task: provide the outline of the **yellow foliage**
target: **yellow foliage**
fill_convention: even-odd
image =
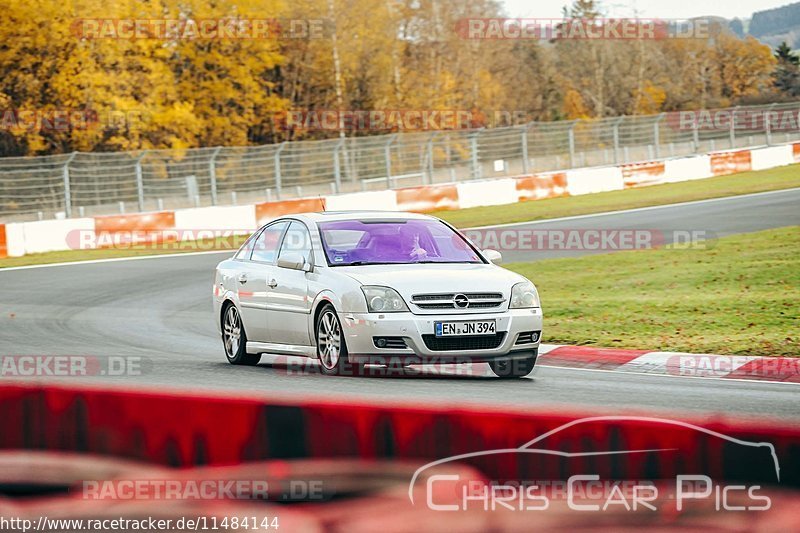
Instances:
[[[132,0],[29,0],[4,6],[5,14],[0,20],[0,75],[4,107],[20,109],[84,111],[98,117],[93,123],[75,127],[22,132],[29,153],[81,150],[126,150],[142,148],[183,148],[219,144],[247,144],[249,129],[259,122],[267,122],[269,112],[288,108],[288,102],[275,94],[266,74],[284,61],[275,38],[190,40],[86,38],[77,30],[81,21],[95,18],[137,20],[192,18],[196,20],[235,17],[255,19],[280,19],[287,9],[282,0],[221,0],[212,4],[202,0],[158,0],[143,2]]]
[[[584,103],[583,99],[579,92],[570,88],[565,92],[564,97],[563,109],[565,115],[568,120],[583,119],[589,118],[589,111]]]
[[[724,96],[735,98],[757,95],[766,89],[771,83],[771,75],[775,66],[776,62],[769,47],[750,36],[744,39],[739,39],[732,35],[724,34],[718,38],[716,49],[721,81],[724,88]]]
[[[667,95],[666,91],[660,86],[655,86],[652,82],[647,81],[641,91],[637,90],[636,99],[637,104],[634,113],[646,115],[659,113],[663,108],[662,106],[666,99]]]

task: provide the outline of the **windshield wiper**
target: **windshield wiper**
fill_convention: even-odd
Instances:
[[[402,263],[385,262],[361,261],[353,261],[355,262],[335,264],[331,266],[353,266],[374,265],[383,265],[398,264]]]
[[[407,264],[478,264],[478,261],[442,261],[425,260],[421,261],[412,262]]]

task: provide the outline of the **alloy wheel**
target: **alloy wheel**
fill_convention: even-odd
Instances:
[[[333,311],[325,310],[319,320],[317,340],[321,363],[328,369],[334,369],[338,363],[341,353],[341,329],[337,318]]]
[[[226,312],[223,328],[223,340],[226,353],[229,358],[235,357],[239,350],[241,335],[241,324],[238,312],[235,306],[231,305]]]

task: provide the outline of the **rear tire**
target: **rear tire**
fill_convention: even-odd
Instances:
[[[316,333],[315,337],[317,350],[317,356],[319,360],[321,373],[327,375],[352,376],[363,374],[363,365],[353,364],[348,361],[348,353],[340,322],[334,307],[329,304],[325,304],[317,318],[315,329]]]
[[[524,377],[530,374],[534,368],[537,358],[537,354],[535,351],[532,356],[522,359],[513,359],[507,358],[497,359],[489,362],[490,367],[497,376],[503,378],[519,378]]]
[[[260,354],[247,354],[246,349],[247,338],[238,309],[230,302],[224,309],[221,320],[223,345],[228,362],[234,365],[242,365],[253,366],[258,364],[261,358]]]

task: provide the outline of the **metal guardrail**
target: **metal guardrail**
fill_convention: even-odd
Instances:
[[[682,124],[680,113],[555,122],[533,122],[519,126],[489,129],[418,132],[294,142],[252,147],[216,147],[181,150],[148,150],[113,153],[80,152],[40,157],[14,157],[0,159],[0,220],[7,221],[67,217],[256,202],[322,194],[359,191],[477,179],[581,167],[620,164],[725,149],[787,142],[800,138],[800,102],[698,112],[700,120]]]

